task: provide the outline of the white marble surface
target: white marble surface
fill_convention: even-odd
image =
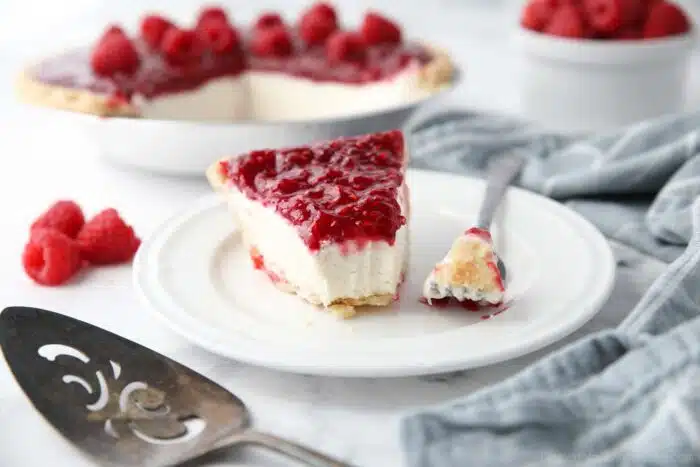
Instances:
[[[90,213],[105,206],[116,206],[144,237],[166,216],[209,190],[202,180],[175,180],[120,170],[103,164],[73,125],[16,104],[10,86],[14,74],[24,60],[60,45],[92,37],[109,18],[133,20],[144,3],[155,8],[165,2],[114,2],[90,0],[63,2],[26,1],[0,3],[0,199],[2,216],[0,242],[0,306],[27,305],[47,308],[88,321],[135,340],[175,358],[210,377],[242,397],[250,407],[257,427],[310,445],[364,467],[387,467],[404,465],[397,430],[400,414],[422,406],[448,401],[505,378],[551,349],[499,365],[445,378],[408,378],[381,380],[357,380],[290,375],[247,366],[212,356],[172,334],[143,309],[132,291],[129,266],[91,271],[75,284],[57,289],[36,287],[23,275],[19,258],[31,219],[58,196],[79,200]],[[513,58],[508,49],[508,26],[518,2],[477,0],[445,0],[430,2],[376,0],[339,2],[346,14],[356,16],[369,4],[392,12],[411,32],[447,46],[467,73],[464,85],[451,96],[452,103],[505,112],[518,112],[512,84],[516,78]],[[77,467],[93,465],[71,448],[33,411],[4,365],[0,361],[0,466]],[[623,247],[616,252],[628,264],[620,269],[616,290],[603,311],[570,339],[617,323],[663,266],[660,262],[628,254]],[[216,460],[212,465],[293,465],[282,460],[245,449]],[[227,1],[240,19],[248,18],[258,2]],[[186,16],[197,2],[168,2],[170,10]],[[282,5],[292,10],[299,1],[260,2],[271,7]],[[37,16],[39,8],[47,8],[49,13]]]

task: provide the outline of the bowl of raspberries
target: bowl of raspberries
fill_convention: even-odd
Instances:
[[[521,111],[526,117],[553,129],[578,133],[611,129],[683,110],[691,55],[695,44],[696,28],[689,16],[679,5],[669,0],[527,0],[521,11],[516,41],[520,56],[519,90]]]

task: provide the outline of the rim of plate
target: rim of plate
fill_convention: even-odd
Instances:
[[[214,353],[243,363],[292,373],[323,376],[344,377],[400,377],[436,374],[477,368],[507,361],[539,350],[566,337],[584,325],[597,313],[608,298],[614,285],[616,263],[610,246],[600,231],[591,223],[579,214],[554,200],[518,187],[509,187],[512,192],[530,202],[536,203],[561,218],[574,227],[577,233],[589,244],[597,259],[596,280],[583,302],[579,302],[580,310],[573,318],[559,323],[514,344],[479,356],[455,355],[427,364],[417,360],[400,364],[382,364],[380,359],[369,359],[376,354],[357,352],[363,362],[350,365],[346,360],[342,365],[327,363],[316,363],[305,359],[314,349],[302,349],[297,358],[289,358],[293,351],[288,347],[271,348],[270,344],[241,334],[242,340],[236,345],[226,345],[213,335],[208,325],[204,326],[184,309],[160,298],[148,287],[149,255],[153,247],[170,228],[181,225],[204,211],[224,204],[224,200],[216,195],[207,195],[165,219],[141,245],[133,262],[133,284],[142,303],[169,328],[189,342]],[[475,177],[418,169],[408,169],[409,176],[420,176],[457,180],[484,185],[484,180]],[[256,349],[245,349],[252,342]]]

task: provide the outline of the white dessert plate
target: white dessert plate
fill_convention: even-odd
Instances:
[[[610,293],[614,279],[615,261],[605,238],[586,220],[562,205],[541,196],[515,188],[510,190],[493,228],[494,240],[508,268],[507,292],[510,305],[504,312],[488,314],[463,310],[430,308],[418,301],[423,278],[448,249],[454,237],[474,222],[484,187],[482,180],[449,174],[410,170],[407,177],[411,188],[411,250],[409,271],[398,302],[387,308],[341,320],[273,287],[262,274],[254,270],[224,203],[214,196],[203,199],[167,221],[142,245],[134,263],[135,286],[148,305],[174,331],[209,351],[251,364],[298,373],[354,377],[380,377],[430,374],[478,367],[514,358],[559,340],[583,325],[598,311]]]

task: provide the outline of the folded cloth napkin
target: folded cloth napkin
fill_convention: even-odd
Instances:
[[[409,467],[530,466],[683,466],[700,464],[700,113],[666,117],[607,134],[576,139],[543,132],[512,119],[449,111],[416,124],[410,140],[415,167],[455,172],[480,173],[489,159],[508,151],[520,151],[529,158],[518,184],[564,202],[596,224],[607,237],[671,263],[617,328],[590,335],[552,354],[504,382],[439,407],[423,409],[404,418],[400,431]]]

